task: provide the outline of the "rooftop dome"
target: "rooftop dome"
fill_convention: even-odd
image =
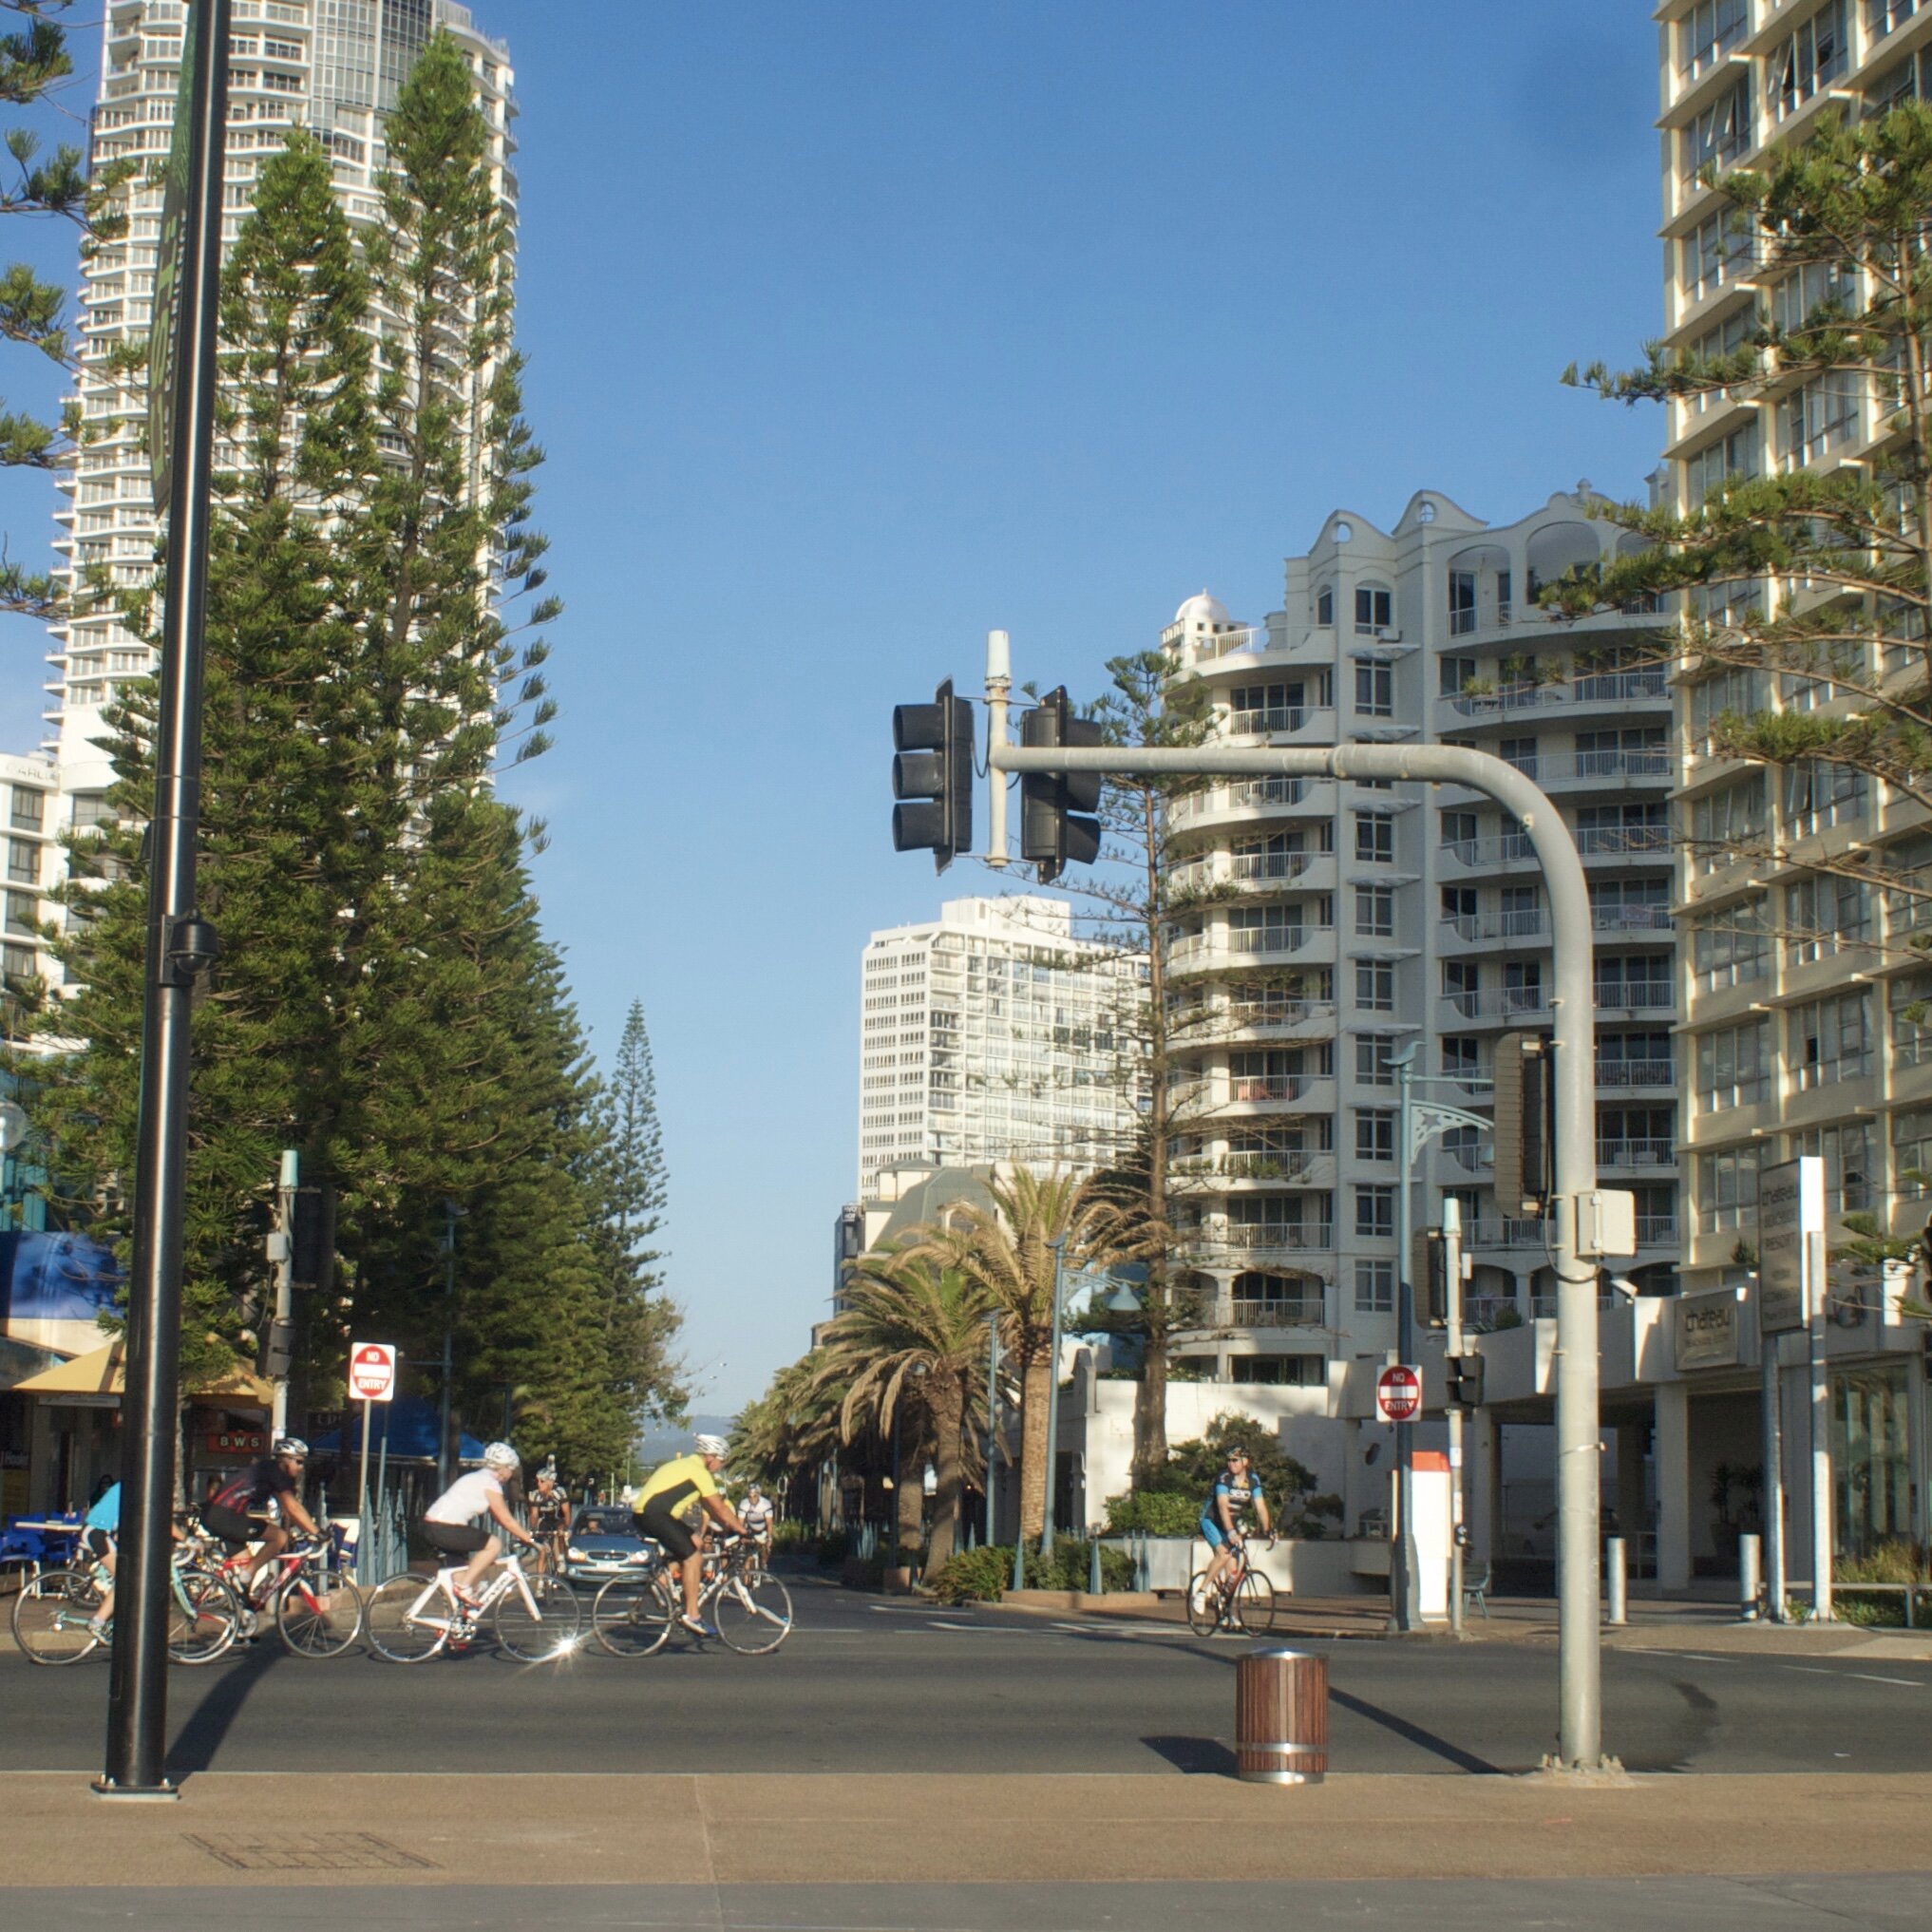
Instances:
[[[1191,635],[1197,633],[1212,633],[1231,626],[1232,620],[1222,602],[1204,590],[1184,602],[1177,612],[1173,622]]]

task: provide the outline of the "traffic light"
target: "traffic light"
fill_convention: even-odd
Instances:
[[[1444,1237],[1440,1229],[1417,1229],[1417,1262],[1414,1279],[1419,1291],[1416,1299],[1416,1319],[1428,1328],[1445,1328],[1448,1322],[1449,1288]]]
[[[895,799],[892,838],[896,851],[929,849],[935,853],[936,871],[943,872],[957,853],[973,847],[972,791],[974,777],[975,732],[972,702],[954,696],[950,678],[938,687],[934,703],[895,706],[893,780]]]
[[[1100,852],[1101,825],[1093,814],[1099,805],[1103,780],[1099,772],[1028,773],[1022,775],[1021,857],[1035,863],[1039,883],[1052,882],[1070,862],[1093,863]],[[1104,728],[1096,721],[1073,716],[1065,688],[1061,686],[1022,717],[1020,741],[1025,748],[1098,748],[1104,741]]]
[[[1499,1207],[1506,1216],[1541,1216],[1554,1188],[1554,1046],[1548,1034],[1510,1031],[1498,1039],[1494,1061],[1494,1185]]]
[[[1480,1408],[1484,1402],[1485,1357],[1479,1353],[1446,1357],[1446,1399],[1449,1405],[1468,1409]]]

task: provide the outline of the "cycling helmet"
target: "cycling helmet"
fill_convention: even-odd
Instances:
[[[521,1467],[521,1457],[511,1445],[499,1441],[491,1443],[485,1447],[482,1459],[485,1467],[502,1469],[515,1468]]]
[[[708,1457],[724,1457],[728,1452],[725,1439],[714,1434],[700,1434],[695,1439],[694,1448],[697,1454]]]
[[[278,1438],[274,1445],[274,1452],[277,1457],[290,1456],[306,1460],[310,1453],[309,1445],[302,1439],[292,1435]]]

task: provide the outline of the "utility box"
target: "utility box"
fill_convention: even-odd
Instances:
[[[1598,1189],[1578,1196],[1578,1255],[1586,1258],[1628,1258],[1637,1253],[1636,1208],[1635,1195],[1632,1191]]]

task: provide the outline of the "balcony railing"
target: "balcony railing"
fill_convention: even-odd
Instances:
[[[1535,859],[1535,848],[1530,834],[1525,831],[1468,840],[1446,842],[1439,848],[1443,855],[1460,864],[1470,867],[1493,865]]]
[[[1245,1251],[1267,1249],[1301,1252],[1333,1250],[1334,1241],[1333,1222],[1267,1222],[1229,1223],[1220,1235],[1209,1229],[1203,1232],[1204,1240]]]
[[[1593,929],[1598,932],[1654,931],[1673,930],[1674,922],[1667,904],[1636,903],[1620,905],[1593,905],[1591,915]]]
[[[1675,1246],[1678,1237],[1678,1221],[1675,1214],[1640,1214],[1637,1215],[1637,1237],[1639,1247]]]
[[[1292,1182],[1306,1179],[1318,1160],[1329,1158],[1312,1149],[1285,1149],[1272,1152],[1233,1153],[1220,1157],[1183,1158],[1169,1164],[1169,1178],[1176,1182],[1243,1180]]]
[[[1303,852],[1234,854],[1231,864],[1231,875],[1236,881],[1290,880],[1299,877],[1308,869],[1314,855]]]
[[[1334,1001],[1285,998],[1280,1000],[1248,1001],[1239,1000],[1228,1002],[1225,1015],[1231,1026],[1243,1029],[1301,1025],[1316,1020],[1335,1019],[1337,1009]]]
[[[1670,983],[1653,980],[1638,981],[1600,981],[1593,987],[1593,1004],[1599,1010],[1626,1011],[1670,1011],[1676,1007],[1676,994]]]
[[[1506,1249],[1528,1248],[1543,1250],[1547,1242],[1543,1221],[1529,1218],[1505,1218],[1472,1222],[1468,1232],[1468,1245],[1476,1249]]]
[[[1491,692],[1468,693],[1449,699],[1449,708],[1459,715],[1473,717],[1612,702],[1621,703],[1662,699],[1668,695],[1665,671],[1658,669],[1588,675],[1568,681],[1541,684],[1526,683],[1505,686]]]
[[[1665,1057],[1649,1059],[1597,1060],[1595,1070],[1596,1083],[1601,1088],[1669,1087],[1675,1085],[1675,1064],[1673,1058]]]
[[[1225,729],[1229,735],[1251,735],[1301,730],[1306,723],[1308,709],[1304,707],[1272,707],[1229,711]]]
[[[1667,824],[1637,824],[1633,825],[1578,827],[1574,835],[1579,852],[1582,857],[1668,853],[1672,846],[1672,834]]]
[[[1319,1297],[1302,1299],[1272,1298],[1259,1300],[1238,1299],[1217,1303],[1215,1320],[1228,1325],[1252,1328],[1320,1327],[1326,1322],[1324,1301]]]
[[[1309,1075],[1237,1075],[1230,1078],[1230,1101],[1239,1104],[1284,1103],[1298,1100],[1309,1089]]]
[[[1677,1153],[1672,1137],[1621,1138],[1600,1138],[1596,1142],[1596,1158],[1599,1168],[1621,1169],[1675,1165]]]
[[[1539,987],[1496,989],[1475,992],[1460,992],[1444,995],[1449,1003],[1464,1019],[1487,1018],[1548,1013],[1550,1009],[1548,993]]]
[[[1472,941],[1536,938],[1548,931],[1548,915],[1544,908],[1505,910],[1497,915],[1461,915],[1443,920],[1462,939]]]
[[[1175,823],[1219,811],[1272,805],[1294,805],[1304,802],[1315,781],[1300,778],[1268,777],[1224,785],[1217,785],[1176,800],[1170,810]]]
[[[1334,928],[1303,925],[1272,925],[1260,927],[1229,927],[1225,937],[1225,952],[1237,956],[1265,956],[1294,954],[1303,949],[1314,938],[1331,935]]]

